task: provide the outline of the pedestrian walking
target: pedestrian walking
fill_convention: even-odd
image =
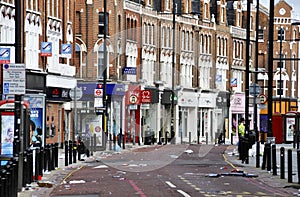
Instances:
[[[238,135],[239,139],[238,146],[239,155],[239,159],[243,161],[241,162],[244,162],[246,158],[245,155],[244,151],[242,151],[246,148],[245,145],[246,145],[245,142],[245,131],[244,118],[242,118],[239,120],[238,129]]]

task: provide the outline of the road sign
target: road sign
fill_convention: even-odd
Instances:
[[[69,91],[69,95],[72,100],[78,100],[82,98],[83,94],[82,89],[77,87],[74,88]],[[76,90],[76,95],[75,93]]]
[[[260,94],[259,97],[260,104],[265,104],[267,102],[267,98],[266,95],[262,94]]]
[[[259,95],[260,93],[260,86],[257,84],[251,84],[249,88],[249,91],[250,95],[255,96],[255,97]]]
[[[26,77],[25,64],[4,64],[3,67],[3,94],[25,94],[26,84]]]
[[[94,96],[97,97],[102,97],[103,95],[103,90],[101,89],[94,89]]]

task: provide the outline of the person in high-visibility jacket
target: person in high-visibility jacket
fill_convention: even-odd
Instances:
[[[243,139],[245,135],[245,131],[244,118],[241,118],[239,121],[238,130],[238,134],[239,140],[238,145],[239,159],[242,160],[243,163],[245,159],[244,157],[244,153],[243,155],[242,148],[243,144],[241,143],[243,143]]]
[[[245,135],[245,129],[244,120],[242,117],[238,126],[238,133],[239,137],[244,137]]]

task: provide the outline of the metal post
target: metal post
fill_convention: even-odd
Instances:
[[[272,146],[272,163],[273,175],[277,175],[277,168],[276,153],[276,146],[274,143]]]
[[[251,4],[252,1],[248,0],[247,3],[247,18],[246,37],[246,57],[245,84],[245,137],[248,138],[249,134],[249,86],[250,62],[250,30]],[[249,148],[247,147],[243,147],[245,151],[245,158],[246,164],[249,159],[247,153]],[[247,146],[247,143],[245,143],[244,146]]]
[[[267,163],[267,171],[270,172],[271,170],[271,144],[270,143],[266,143],[265,145],[267,148],[266,149],[267,153],[266,151]]]
[[[23,137],[22,134],[22,124],[23,120],[22,115],[22,95],[15,95],[15,114],[14,125],[15,123],[14,140],[13,145],[14,157],[19,157],[17,170],[18,168],[18,191],[21,191],[22,187],[23,161],[23,156],[22,151],[23,147],[22,144],[23,142],[21,141]],[[24,33],[24,1],[16,1],[15,4],[15,62],[18,63],[23,63],[24,53],[24,45],[23,41]]]
[[[274,0],[270,0],[269,17],[270,18],[269,25],[269,33],[268,38],[269,38],[268,57],[268,94],[267,98],[268,102],[268,125],[267,130],[269,135],[272,136],[273,136],[272,129],[272,113],[273,111],[272,104],[273,98],[272,100],[273,94],[273,54],[273,50],[274,30]]]
[[[68,166],[68,142],[66,139],[65,144],[65,166]]]
[[[280,149],[280,178],[283,179],[285,178],[285,149],[286,148],[282,147]]]
[[[279,90],[280,88],[279,100],[280,108],[279,112],[281,113],[282,109],[281,111],[282,104],[281,102],[282,100],[282,92],[283,94],[282,89],[282,36],[283,36],[282,34],[283,30],[281,26],[280,31],[280,82],[279,86],[280,84]]]
[[[254,130],[256,137],[255,142],[256,140],[256,168],[259,168],[260,166],[260,149],[259,138],[259,134],[257,122],[258,122],[257,111],[256,97],[255,95],[254,102],[254,116],[253,118]],[[258,48],[258,42],[259,18],[259,8],[260,2],[261,1],[257,0],[257,4],[256,19],[256,44],[255,42],[256,53],[257,57],[256,55],[255,70],[255,84],[259,83],[258,82],[257,72],[258,70],[258,53],[259,55]],[[254,87],[254,91],[256,94],[256,84]]]
[[[293,179],[292,176],[292,151],[290,148],[288,151],[288,182],[290,183],[294,182],[291,180]]]
[[[106,146],[106,142],[105,135],[107,131],[107,116],[108,118],[107,109],[107,104],[106,97],[107,97],[106,93],[107,87],[106,88],[107,76],[107,55],[106,40],[108,31],[107,18],[107,4],[106,0],[104,0],[103,4],[104,14],[104,28],[103,43],[104,61],[103,80],[103,106],[105,110],[104,111],[102,117],[102,137],[103,135],[102,143],[105,148]],[[109,133],[109,138],[111,141],[111,133]]]
[[[175,54],[176,56],[175,49],[176,49],[175,46],[176,39],[175,38],[176,34],[175,33],[176,29],[175,27],[176,23],[175,19],[175,15],[177,11],[175,12],[176,7],[176,3],[175,0],[173,0],[173,21],[172,19],[173,23],[173,36],[172,40],[173,46],[172,63],[172,91],[171,96],[172,94],[171,103],[171,126],[170,124],[171,132],[171,143],[175,143],[176,142],[175,139],[174,122],[174,99],[175,93],[174,95],[175,77]]]

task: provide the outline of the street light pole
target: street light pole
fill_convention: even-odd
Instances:
[[[256,146],[256,167],[259,168],[260,166],[260,157],[259,153],[260,153],[259,135],[257,123],[257,112],[256,95],[256,89],[254,89],[255,94],[254,103],[254,115],[253,120],[255,136]],[[255,50],[256,48],[256,54],[255,71],[255,84],[259,83],[258,82],[257,71],[258,73],[258,53],[259,55],[258,48],[258,39],[259,21],[259,2],[260,4],[259,0],[257,0],[256,18],[256,41],[255,46],[256,44]],[[255,88],[257,87],[255,86],[254,86]]]
[[[175,0],[173,0],[173,30],[172,35],[173,48],[172,63],[172,90],[171,97],[172,95],[171,102],[171,143],[174,143],[174,145],[176,141],[175,140],[174,122],[174,99],[175,93],[174,95],[175,77],[175,54],[176,56],[175,49],[176,49],[175,44],[176,41],[175,36],[176,36],[175,32],[176,28],[175,27],[176,23],[175,18],[176,13],[175,12],[176,7]],[[167,142],[167,139],[166,140]]]
[[[107,94],[106,96],[107,84],[106,86],[107,78],[107,51],[106,46],[107,30],[108,30],[107,25],[107,4],[106,0],[104,0],[103,6],[104,8],[104,26],[103,45],[103,51],[104,55],[103,64],[104,67],[103,72],[103,109],[104,107],[102,118],[102,134],[103,138],[102,139],[102,143],[104,147],[104,150],[106,147],[106,140],[107,124],[106,125],[107,117],[107,104],[106,100]],[[109,135],[109,139],[111,142],[111,132]]]
[[[268,128],[267,126],[268,134],[269,136],[273,136],[272,129],[272,115],[273,89],[273,52],[274,28],[274,0],[270,0],[269,13],[269,38],[268,57],[268,98],[267,96],[268,104]]]
[[[249,135],[249,85],[250,61],[250,22],[250,18],[251,4],[252,0],[248,0],[247,3],[247,19],[246,38],[246,64],[245,89],[245,95],[246,99],[245,100],[245,137],[248,137]],[[245,147],[247,151],[246,152],[245,159],[247,165],[249,162],[248,148]],[[245,145],[246,147],[246,144]]]

